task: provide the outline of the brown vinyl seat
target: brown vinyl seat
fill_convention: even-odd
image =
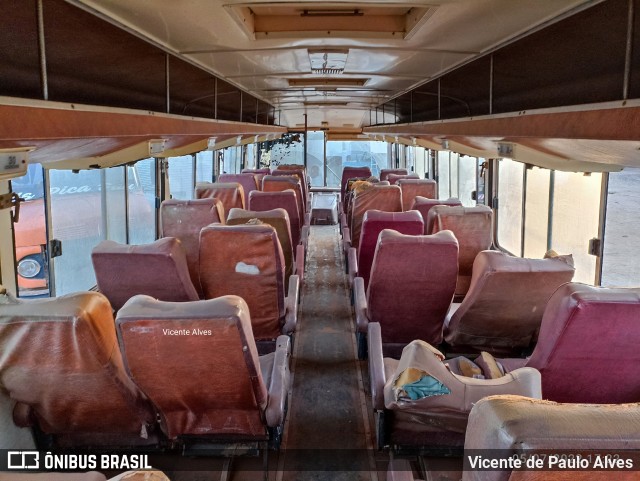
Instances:
[[[487,351],[496,355],[513,354],[518,355],[531,347],[536,338],[547,302],[560,285],[571,281],[575,268],[559,258],[535,259],[515,257],[499,251],[482,251],[476,256],[469,290],[462,303],[452,305],[444,330],[444,338],[454,352],[468,352]]]
[[[549,301],[545,309],[536,346],[529,359],[497,359],[499,371],[509,371],[524,366],[537,368],[542,376],[542,392],[545,399],[560,402],[611,404],[640,402],[640,373],[637,368],[640,358],[640,288],[604,288],[575,283],[567,283],[558,288]],[[491,375],[485,363],[478,362],[485,374]]]
[[[98,289],[108,298],[114,310],[120,309],[128,299],[137,294],[146,294],[161,300],[180,302],[198,300],[198,293],[191,280],[186,254],[179,240],[172,237],[166,237],[149,244],[139,245],[127,245],[108,240],[100,242],[92,251],[92,261],[96,277]]]
[[[388,212],[402,212],[402,200],[401,191],[399,186],[391,186],[372,184],[366,189],[356,194],[351,205],[351,210],[350,225],[348,229],[343,229],[343,244],[345,257],[348,256],[348,252],[349,248],[359,246],[363,219],[365,214],[369,210],[376,210]]]
[[[348,180],[354,178],[368,178],[372,176],[370,167],[352,167],[346,166],[343,168],[340,187],[341,189],[340,194],[340,199],[342,206],[341,212],[345,214],[345,206],[346,208],[345,199],[347,184]]]
[[[279,192],[261,192],[255,191],[250,194],[249,201],[248,210],[253,211],[266,211],[278,208],[282,208],[286,210],[289,216],[291,231],[293,245],[303,244],[306,248],[308,237],[308,226],[303,225],[304,220],[300,217],[296,196],[294,190],[286,190]]]
[[[104,446],[123,447],[158,443],[153,431],[155,415],[146,398],[126,374],[117,340],[111,305],[105,296],[96,292],[81,292],[53,298],[23,301],[4,294],[0,299],[0,387],[16,403],[13,413],[14,422],[19,426],[34,426],[43,433],[50,436],[54,445],[73,447]]]
[[[271,175],[276,176],[288,176],[295,175],[299,179],[301,187],[304,204],[306,208],[305,212],[310,210],[309,208],[310,204],[309,181],[304,166],[287,165],[283,165],[271,171]]]
[[[284,260],[281,246],[274,228],[267,224],[245,225],[211,225],[202,229],[200,244],[200,278],[205,298],[210,299],[226,295],[236,295],[242,297],[247,303],[250,310],[254,336],[262,352],[275,347],[273,342],[281,334],[290,334],[294,332],[297,319],[297,309],[299,290],[299,279],[296,274],[289,277],[288,294],[285,293]]]
[[[435,199],[437,190],[437,184],[434,180],[427,179],[404,178],[406,179],[399,179],[395,185],[399,185],[402,191],[403,210],[408,211],[413,209],[414,201],[416,197],[420,196],[424,198]],[[423,212],[423,218],[426,218]]]
[[[432,234],[442,230],[449,230],[453,232],[459,243],[459,267],[458,280],[456,288],[456,300],[460,301],[467,293],[471,280],[473,263],[477,254],[482,251],[490,249],[493,242],[493,235],[492,226],[493,212],[491,208],[483,205],[472,207],[437,205],[430,209],[426,220],[427,232]]]
[[[191,279],[194,286],[201,293],[198,264],[199,260],[199,237],[200,231],[204,226],[214,223],[225,224],[224,209],[220,200],[211,198],[206,199],[186,200],[171,199],[163,201],[160,207],[160,237],[174,237],[179,239],[185,251]]]
[[[279,192],[287,190],[292,190],[295,192],[299,213],[299,217],[303,223],[302,225],[309,225],[309,220],[306,215],[306,207],[304,195],[300,179],[295,175],[267,175],[262,180],[262,192]]]
[[[253,174],[255,178],[258,185],[258,190],[260,190],[262,185],[262,180],[264,176],[270,173],[270,168],[257,168],[249,169],[251,168],[242,169],[241,173],[246,174],[244,173],[249,173]],[[248,193],[245,197],[245,202],[248,195]]]
[[[243,189],[244,196],[245,202],[245,207],[250,192],[255,190],[259,190],[260,187],[257,180],[255,175],[252,173],[243,173],[239,174],[220,174],[218,177],[217,182],[222,183],[238,183],[242,185]]]
[[[380,172],[380,181],[389,181],[388,177],[390,174],[397,175],[408,175],[408,173],[407,169],[401,168],[397,168],[399,169],[381,169]]]
[[[385,180],[389,181],[390,185],[396,185],[401,180],[418,180],[420,179],[419,175],[415,173],[400,174],[388,173]]]
[[[197,183],[195,189],[195,196],[197,199],[208,198],[214,198],[220,200],[224,208],[224,218],[232,208],[245,208],[245,196],[243,186],[237,182],[223,183],[204,183]]]
[[[205,442],[230,443],[254,441],[277,443],[284,422],[286,399],[290,376],[289,371],[290,342],[288,336],[278,336],[276,352],[258,357],[249,310],[246,302],[238,296],[225,296],[215,299],[185,303],[174,303],[158,301],[147,296],[136,296],[129,301],[118,314],[116,322],[120,342],[127,370],[158,410],[162,429],[170,440],[181,440],[186,445]]]
[[[379,322],[382,327],[382,340],[386,355],[397,356],[403,347],[414,339],[421,339],[435,345],[442,343],[442,327],[454,294],[457,271],[458,243],[451,232],[445,231],[432,235],[406,235],[390,230],[383,230],[379,236],[371,270],[369,285],[365,292],[363,278],[357,277],[354,281],[354,303],[360,359],[365,357],[367,327],[370,322]]]
[[[379,449],[390,446],[433,449],[437,447],[462,448],[469,414],[475,404],[486,396],[498,394],[515,394],[541,399],[540,372],[531,368],[521,368],[500,379],[475,379],[454,374],[448,367],[441,352],[422,340],[414,340],[404,348],[399,360],[383,357],[383,346],[382,337],[385,328],[378,323],[370,323],[369,328],[369,373],[373,405],[380,428],[377,433]]]
[[[349,282],[352,286],[354,277],[363,277],[365,290],[368,286],[371,268],[380,232],[385,229],[390,229],[405,235],[422,235],[424,230],[424,223],[421,215],[418,211],[398,212],[386,212],[375,210],[370,210],[365,213],[363,221],[359,247],[357,251],[353,246],[348,252],[348,266]]]
[[[436,205],[456,206],[463,206],[460,200],[456,198],[442,199],[434,199],[418,195],[415,197],[413,202],[410,207],[410,210],[416,210],[421,213],[425,222],[425,234],[428,234],[427,230],[428,228],[427,220],[429,211]],[[405,208],[407,207],[403,204]]]
[[[229,214],[227,221],[227,225],[239,225],[248,223],[252,219],[257,219],[272,226],[276,231],[283,252],[285,263],[285,282],[288,282],[289,277],[293,274],[298,274],[302,283],[304,270],[304,246],[297,244],[295,252],[292,241],[289,217],[286,210],[281,208],[264,211],[252,211],[240,209],[232,209]]]
[[[589,463],[590,469],[563,469],[556,463],[555,469],[533,470],[464,470],[462,481],[564,481],[568,480],[587,481],[603,481],[611,479],[629,481],[638,479],[638,472],[634,469],[611,470],[594,467],[596,456],[613,460],[638,459],[636,454],[640,448],[640,404],[596,405],[561,403],[539,400],[513,395],[496,395],[479,400],[470,413],[464,448],[472,452],[482,453],[486,450],[503,453],[524,454],[537,452],[545,455],[544,467],[550,467],[548,456],[553,453],[560,459],[576,459],[578,454]]]

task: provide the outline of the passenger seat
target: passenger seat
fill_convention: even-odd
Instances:
[[[457,273],[458,243],[451,232],[445,231],[430,236],[418,235],[406,235],[390,230],[384,230],[380,233],[375,253],[368,287],[365,292],[363,277],[356,277],[354,281],[354,304],[356,320],[359,358],[366,358],[366,340],[368,324],[372,322],[380,323],[385,355],[397,358],[404,347],[414,339],[421,339],[433,345],[441,344],[443,324],[454,294]]]
[[[136,296],[128,302],[118,314],[116,323],[127,370],[159,411],[161,426],[168,438],[183,443],[186,452],[192,444],[241,444],[253,441],[278,446],[285,417],[287,393],[290,381],[289,363],[290,341],[287,336],[278,336],[275,352],[259,357],[253,335],[249,308],[246,302],[238,296],[226,296],[209,300],[186,303],[174,303],[158,301],[147,296]]]
[[[107,297],[115,311],[119,310],[128,299],[138,294],[146,294],[161,300],[180,302],[198,300],[199,296],[190,276],[186,254],[179,240],[172,237],[166,237],[149,244],[137,245],[127,245],[108,240],[100,242],[92,251],[92,261],[99,291]]]

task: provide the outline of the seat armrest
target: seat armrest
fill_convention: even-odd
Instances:
[[[270,385],[268,387],[268,403],[265,411],[265,415],[267,426],[272,427],[280,426],[284,421],[286,402],[290,381],[289,361],[291,346],[289,337],[284,335],[278,337],[276,341],[276,348],[272,370]]]
[[[362,333],[367,333],[369,321],[367,313],[367,303],[366,294],[364,286],[364,279],[361,277],[356,277],[353,282],[354,302],[354,306],[356,321],[356,331]]]
[[[342,227],[342,232],[343,244],[346,243],[348,243],[350,247],[351,245],[351,241],[350,230],[348,227],[344,227],[343,229]]]
[[[295,270],[294,274],[298,275],[300,279],[301,284],[304,280],[305,258],[305,247],[301,244],[296,245]]]
[[[384,410],[384,386],[386,382],[381,334],[381,327],[379,323],[374,322],[368,324],[368,333],[367,337],[368,349],[369,372],[372,400],[374,410]]]
[[[348,226],[347,217],[346,213],[341,213],[340,218],[340,223],[341,229],[344,236],[344,230],[349,228]]]
[[[355,248],[351,247],[348,251],[347,261],[348,263],[348,274],[349,284],[352,288],[353,284],[354,278],[358,276],[357,252]]]
[[[291,275],[289,278],[289,282],[287,296],[285,299],[285,322],[282,328],[282,334],[289,334],[294,333],[297,322],[297,312],[299,293],[300,281],[298,275]]]
[[[306,252],[308,244],[309,232],[309,225],[306,225],[302,227],[301,231],[300,242],[304,247]]]
[[[304,225],[306,226],[310,226],[311,222],[311,214],[310,212],[306,212],[304,216]]]

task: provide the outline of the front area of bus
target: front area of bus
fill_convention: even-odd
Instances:
[[[408,2],[238,1],[0,0],[4,26],[0,31],[0,481],[41,480],[446,480],[483,481],[640,479],[640,214],[640,2],[636,0],[511,0]]]

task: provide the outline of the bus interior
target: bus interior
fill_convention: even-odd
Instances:
[[[640,479],[640,226],[640,2],[636,0],[332,0],[0,0],[5,27],[0,32],[0,459],[0,481],[41,479],[193,481],[208,480],[566,480]]]

